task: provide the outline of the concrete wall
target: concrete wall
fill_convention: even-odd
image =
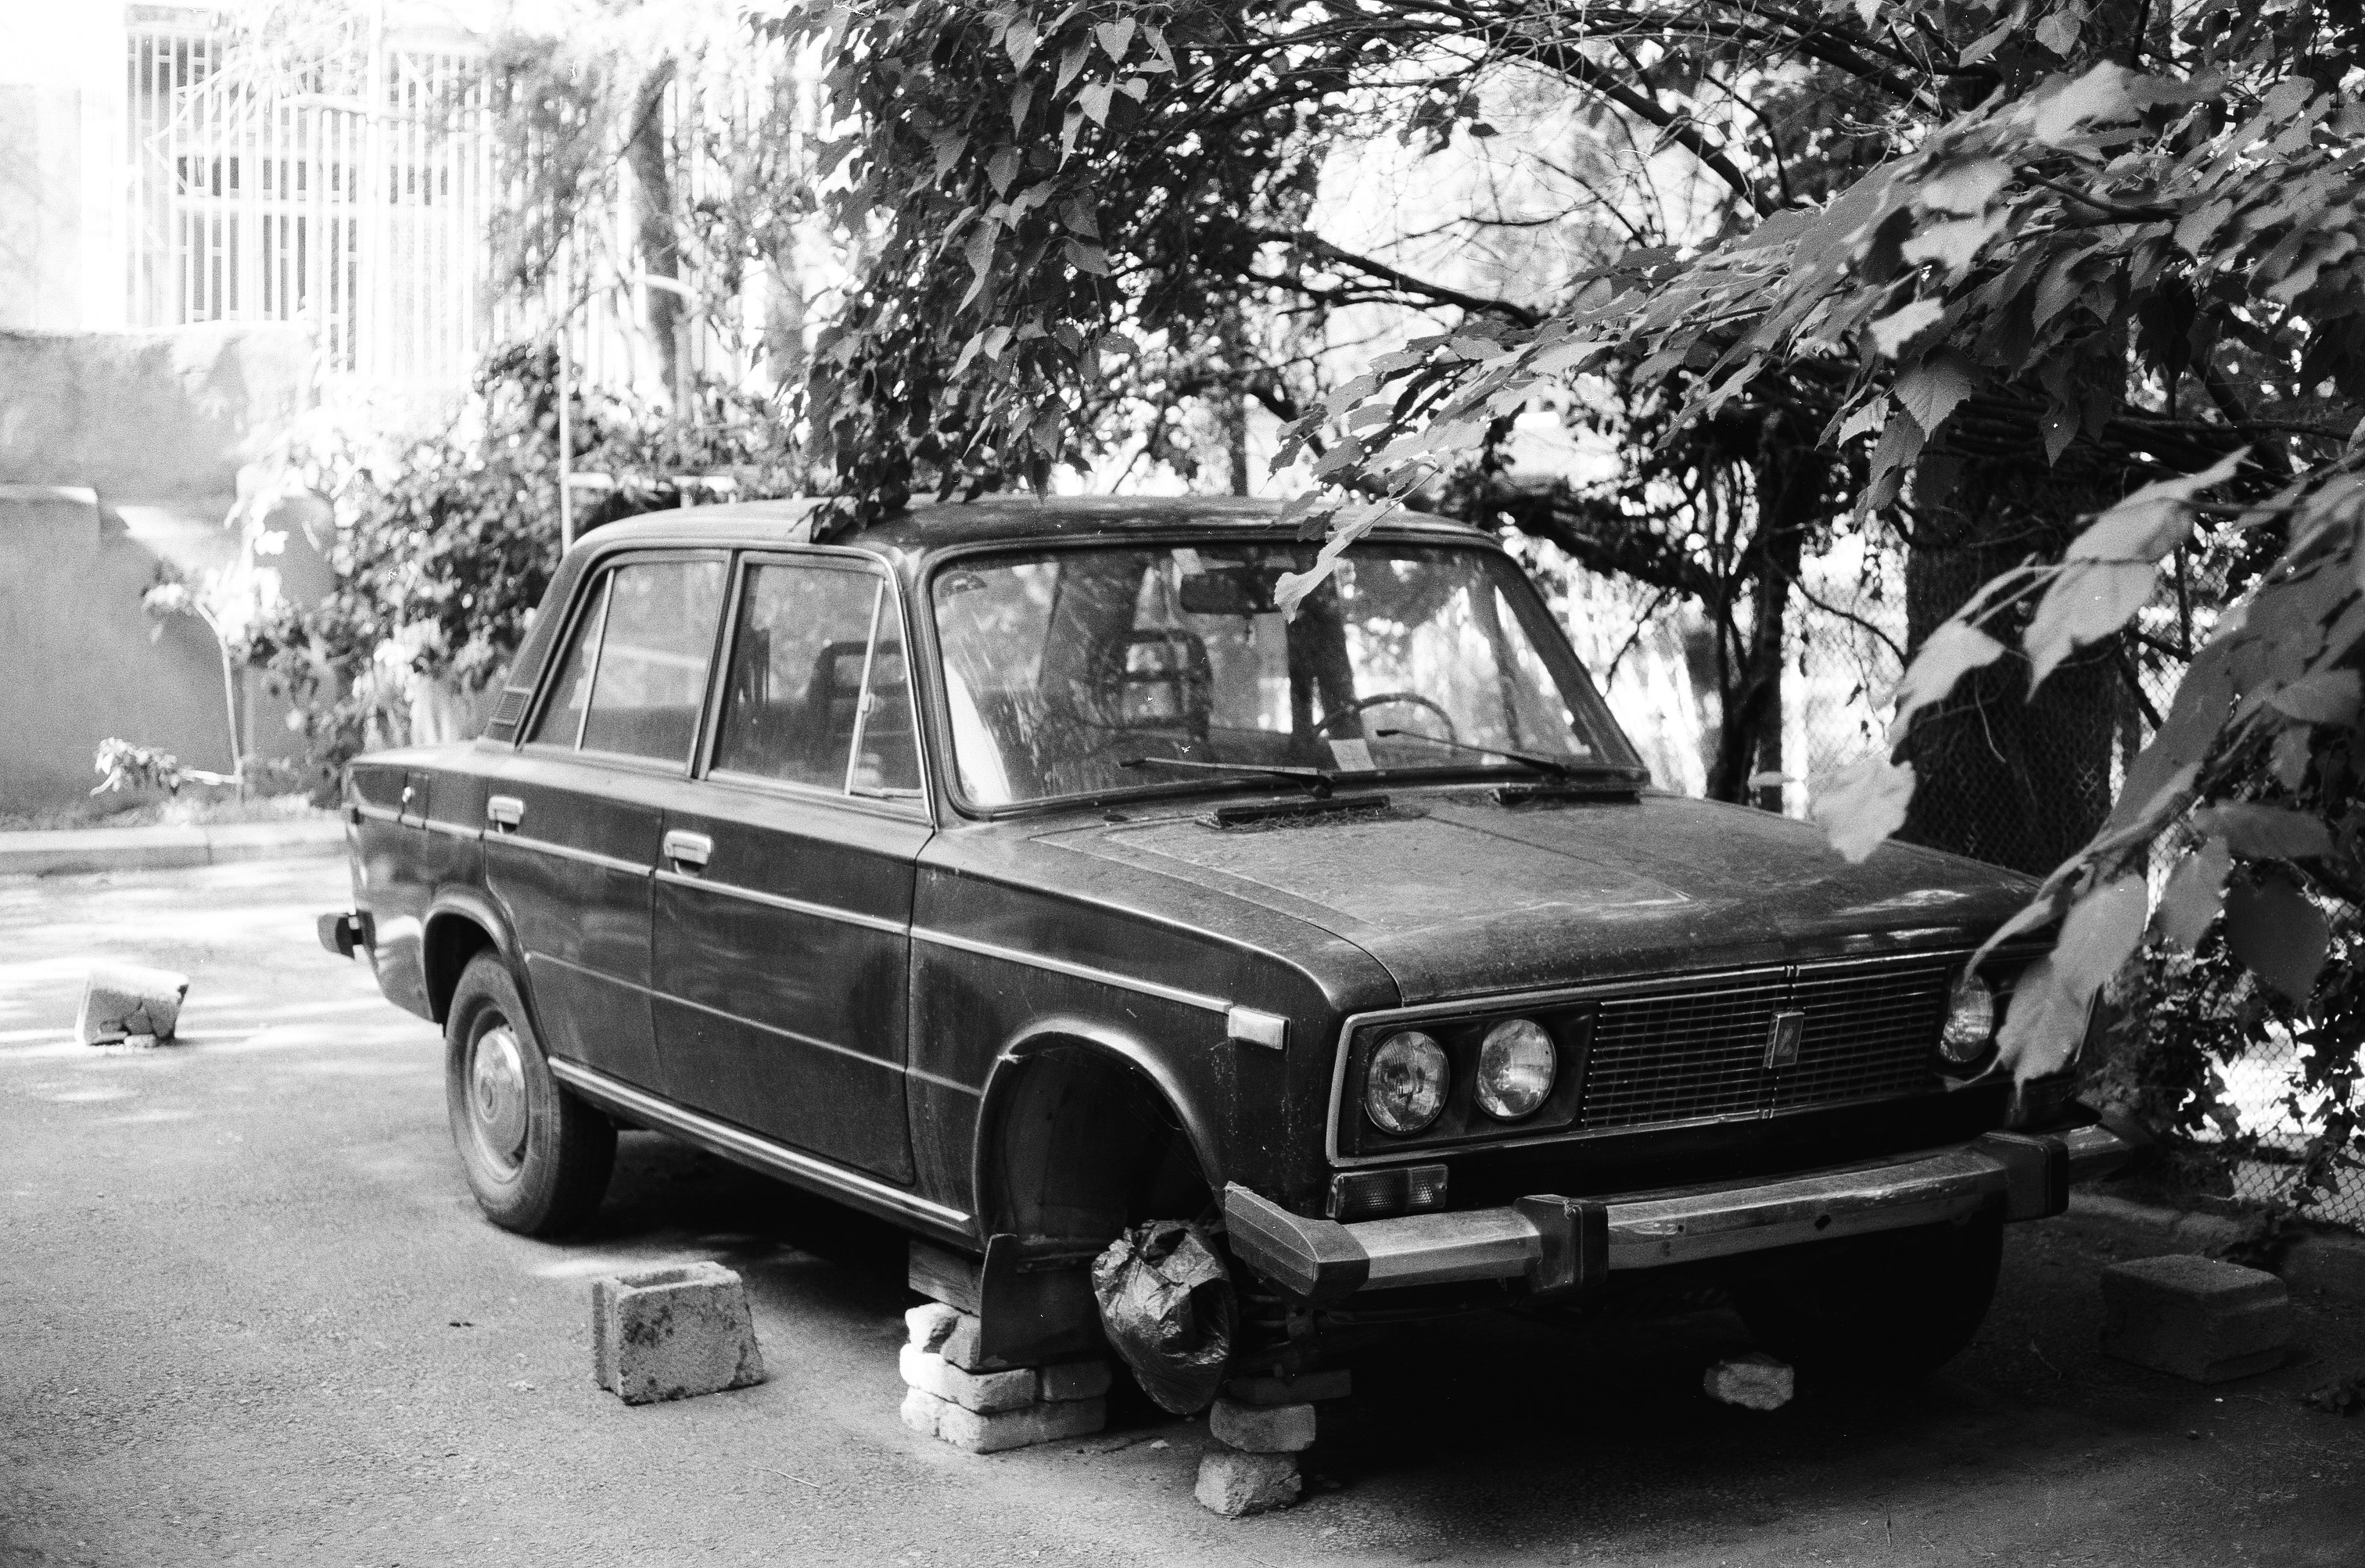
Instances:
[[[0,0],[0,328],[73,330],[120,327],[128,318],[127,243],[130,218],[127,195],[127,6],[98,0]]]
[[[308,350],[298,328],[216,325],[156,331],[106,333],[0,332],[0,812],[25,812],[78,802],[95,783],[93,752],[109,735],[167,748],[191,766],[225,770],[230,760],[218,644],[204,624],[192,617],[151,618],[140,600],[165,565],[192,580],[207,571],[264,571],[291,598],[313,602],[330,588],[326,510],[310,501],[282,507],[263,526],[286,536],[283,554],[252,558],[241,532],[223,527],[245,467],[309,404]],[[261,756],[291,754],[283,708],[242,679],[241,730]]]

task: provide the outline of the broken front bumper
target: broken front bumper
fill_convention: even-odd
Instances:
[[[2099,1125],[2049,1134],[1990,1133],[1968,1144],[1773,1180],[1673,1189],[1607,1198],[1527,1197],[1503,1208],[1424,1214],[1351,1224],[1298,1215],[1234,1182],[1225,1190],[1224,1207],[1231,1250],[1247,1267],[1272,1284],[1318,1305],[1363,1292],[1481,1280],[1523,1281],[1540,1296],[1581,1295],[1620,1273],[1947,1221],[1998,1204],[2007,1220],[2042,1218],[2065,1210],[2070,1183],[2114,1170],[2133,1154],[2132,1146]]]

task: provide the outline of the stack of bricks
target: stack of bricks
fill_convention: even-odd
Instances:
[[[900,1353],[900,1369],[907,1388],[901,1417],[910,1428],[974,1453],[988,1453],[1098,1432],[1105,1425],[1110,1372],[1105,1361],[1093,1360],[1043,1367],[1006,1367],[979,1355],[979,1319],[941,1303],[928,1303],[906,1312],[908,1338]]]
[[[1317,1428],[1316,1401],[1343,1398],[1350,1393],[1350,1374],[1343,1369],[1294,1376],[1257,1375],[1232,1379],[1209,1411],[1209,1429],[1214,1441],[1203,1456],[1195,1491],[1196,1500],[1213,1512],[1236,1518],[1286,1506],[1296,1500],[1302,1488],[1298,1456],[1314,1442]]]

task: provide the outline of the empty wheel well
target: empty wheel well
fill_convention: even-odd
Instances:
[[[467,964],[478,952],[495,947],[494,938],[481,924],[464,915],[449,914],[431,921],[425,932],[421,956],[426,989],[432,1020],[440,1025],[446,1022],[453,995]]]
[[[1211,1205],[1210,1185],[1180,1119],[1160,1091],[1144,1074],[1099,1051],[1078,1045],[1046,1047],[1026,1058],[990,1132],[988,1215],[992,1230],[1025,1237],[1100,1242],[1147,1218],[1196,1218]]]

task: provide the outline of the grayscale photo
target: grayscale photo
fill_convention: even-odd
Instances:
[[[447,1563],[1138,1566],[2360,1564],[2365,1531],[2365,7],[2324,0],[0,0],[0,1565],[439,1568]]]

